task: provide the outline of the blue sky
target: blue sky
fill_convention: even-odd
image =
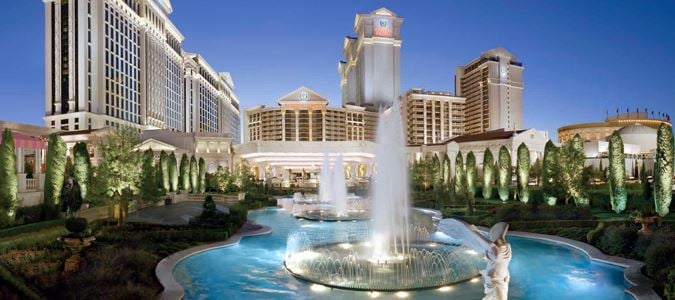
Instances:
[[[336,64],[342,57],[341,49],[344,35],[352,35],[354,16],[357,12],[369,12],[384,6],[405,18],[402,29],[401,88],[420,87],[431,90],[454,90],[454,68],[469,61],[491,47],[506,47],[524,63],[524,126],[548,130],[554,139],[557,127],[571,123],[596,121],[604,118],[607,110],[647,108],[675,114],[675,1],[277,1],[173,0],[172,20],[185,36],[184,50],[201,53],[216,70],[231,72],[243,109],[259,104],[276,105],[275,100],[301,85],[305,85],[328,97],[335,106],[340,104],[339,77]],[[4,3],[0,16],[1,55],[4,69],[0,74],[0,119],[42,125],[44,109],[44,13],[42,0],[21,0]]]

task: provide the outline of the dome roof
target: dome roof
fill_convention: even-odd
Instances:
[[[638,124],[629,125],[624,127],[619,130],[619,134],[620,134],[624,144],[629,144],[636,145],[640,147],[640,152],[650,152],[655,151],[656,147],[657,139],[657,130],[648,126],[637,123]]]

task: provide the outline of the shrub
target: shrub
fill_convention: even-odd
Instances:
[[[666,273],[669,267],[675,266],[675,256],[672,254],[675,253],[675,243],[668,241],[659,241],[655,239],[645,253],[645,269],[648,275],[656,282],[665,282],[668,273]]]
[[[638,238],[638,234],[637,231],[626,226],[610,226],[605,229],[597,242],[598,248],[609,255],[616,255],[629,256]]]
[[[16,217],[16,222],[23,224],[28,224],[43,221],[42,210],[42,205],[38,204],[38,205],[22,207],[17,208]]]
[[[1,230],[0,231],[0,239],[7,237],[25,233],[30,232],[38,231],[54,227],[63,226],[64,223],[62,219],[56,219],[58,220],[53,220],[25,225],[13,227]]]
[[[153,272],[147,272],[154,269],[159,257],[147,251],[109,246],[87,253],[86,258],[87,263],[85,268],[75,276],[73,280],[67,282],[68,296],[74,299],[98,299],[102,298],[111,299],[151,299],[156,297],[156,283]]]
[[[601,222],[599,223],[598,223],[597,227],[589,231],[588,232],[586,236],[586,241],[590,244],[595,245],[602,234],[604,230],[605,226],[605,222]]]
[[[668,272],[668,275],[665,283],[664,284],[664,295],[667,300],[675,300],[675,267],[671,267]]]
[[[67,230],[74,234],[78,235],[85,231],[87,227],[88,223],[86,218],[85,218],[72,217],[65,220],[65,226]]]

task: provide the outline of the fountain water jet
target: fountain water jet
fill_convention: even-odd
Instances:
[[[380,115],[377,129],[376,152],[376,161],[377,173],[374,185],[373,199],[371,203],[372,229],[373,259],[380,260],[392,257],[404,256],[408,251],[410,241],[409,236],[410,221],[409,216],[410,205],[409,200],[409,191],[408,168],[406,156],[405,142],[401,114],[397,104]]]
[[[331,187],[332,179],[332,173],[330,165],[330,157],[328,153],[324,153],[323,162],[320,174],[319,195],[320,202],[327,203],[331,203],[333,200],[332,196],[333,192]]]
[[[338,216],[346,216],[349,208],[347,201],[347,191],[344,173],[344,164],[343,160],[342,155],[339,155],[336,160],[333,168],[332,177],[331,196],[334,212]]]

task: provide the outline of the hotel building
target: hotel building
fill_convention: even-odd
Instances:
[[[303,86],[284,96],[278,100],[279,107],[256,106],[245,111],[245,141],[354,141],[363,140],[374,141],[377,118],[377,113],[366,111],[363,107],[348,105],[338,108],[328,108],[328,100],[314,91]]]
[[[499,129],[517,130],[523,128],[522,117],[522,99],[523,83],[522,78],[523,66],[512,53],[503,48],[496,48],[484,52],[477,58],[466,65],[457,68],[455,80],[455,91],[457,96],[466,98],[465,115],[465,126],[464,133],[469,134],[476,134]]]
[[[244,143],[233,147],[237,159],[241,162],[245,161],[249,164],[257,178],[276,185],[316,186],[324,155],[328,153],[332,157],[342,155],[346,165],[347,179],[354,183],[367,178],[372,170],[374,151],[375,130],[378,114],[360,106],[348,105],[334,108],[328,107],[329,100],[311,89],[303,86],[278,99],[279,107],[267,107],[260,105],[244,111]]]
[[[448,92],[427,91],[417,88],[413,88],[405,93],[401,100],[404,127],[406,131],[406,141],[408,145],[417,145],[438,143],[446,140],[450,138],[464,134],[464,118],[465,98],[453,96]]]
[[[381,106],[390,106],[395,101],[399,99],[400,93],[400,56],[401,40],[400,29],[403,19],[384,7],[367,14],[357,14],[354,25],[354,30],[356,37],[345,37],[343,47],[344,61],[340,61],[338,68],[341,78],[342,101],[343,105],[350,105],[365,106],[375,111]]]
[[[46,126],[65,131],[91,130],[106,127],[132,126],[140,130],[161,129],[184,132],[213,132],[232,135],[238,142],[239,130],[239,119],[238,98],[234,95],[232,80],[226,73],[217,74],[199,55],[182,52],[183,36],[168,18],[172,8],[169,0],[45,0],[45,118]]]

